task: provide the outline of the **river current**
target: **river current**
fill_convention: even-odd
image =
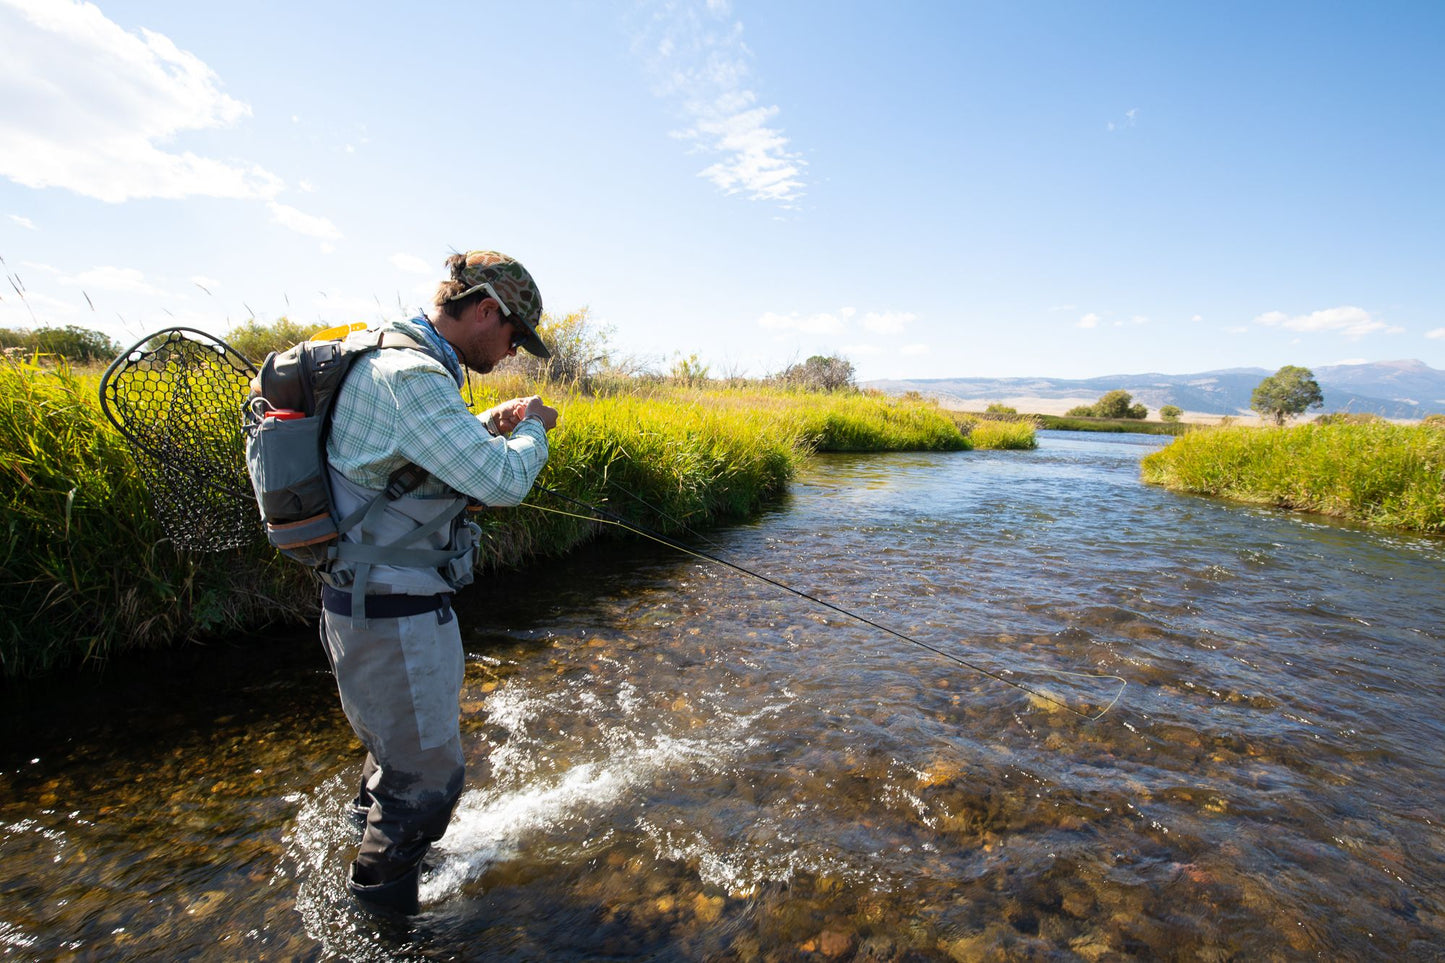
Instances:
[[[102,677],[8,687],[0,719],[0,957],[17,959],[476,960],[816,960],[1445,959],[1445,542],[1169,493],[1140,483],[1137,462],[1159,439],[1043,432],[1037,452],[819,456],[776,508],[750,523],[691,536],[695,546],[872,620],[944,655],[699,558],[646,542],[604,541],[568,559],[486,579],[458,601],[469,662],[462,706],[469,786],[422,882],[423,914],[407,924],[371,918],[352,903],[343,880],[356,835],[344,812],[361,763],[314,632],[230,642],[110,667]]]

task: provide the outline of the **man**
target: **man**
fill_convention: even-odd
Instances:
[[[420,486],[383,505],[346,538],[353,543],[429,548],[452,561],[436,569],[385,564],[384,550],[373,560],[338,562],[324,576],[321,636],[336,676],[342,707],[367,753],[354,812],[365,823],[359,851],[350,869],[349,888],[365,905],[410,914],[418,912],[418,880],[425,851],[444,833],[462,789],[464,770],[459,730],[459,699],[464,661],[458,625],[450,606],[451,592],[470,581],[475,530],[461,511],[465,498],[489,506],[515,506],[524,499],[548,458],[547,434],[556,424],[557,412],[536,397],[513,399],[473,417],[459,395],[464,365],[484,374],[520,347],[544,359],[549,353],[536,333],[543,305],[534,280],[518,261],[497,252],[474,251],[447,259],[450,277],[438,286],[434,314],[388,325],[426,348],[373,350],[356,361],[336,399],[327,453],[336,508],[343,517],[374,500],[395,471],[411,463],[428,473]],[[353,618],[352,601],[364,598],[363,611]]]

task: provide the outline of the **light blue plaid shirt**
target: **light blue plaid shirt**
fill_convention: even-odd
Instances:
[[[368,353],[355,362],[336,401],[327,452],[331,467],[358,485],[376,491],[384,490],[391,474],[409,461],[425,469],[431,476],[411,493],[414,497],[440,497],[457,491],[490,506],[517,506],[528,493],[549,456],[546,431],[538,419],[526,419],[506,438],[492,436],[482,421],[469,411],[458,392],[464,375],[454,352],[423,315],[404,321],[391,322],[384,327],[432,343],[446,364],[416,350],[384,348]]]

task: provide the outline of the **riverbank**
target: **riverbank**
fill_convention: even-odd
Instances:
[[[1175,490],[1322,514],[1370,525],[1445,536],[1445,430],[1433,425],[1403,425],[1376,423],[1309,424],[1283,428],[1231,427],[1189,432],[1141,461],[1142,480]]]
[[[155,519],[129,449],[98,408],[98,373],[0,363],[0,495],[7,510],[8,536],[0,557],[0,677],[25,677],[72,665],[95,667],[128,650],[159,647],[309,619],[315,614],[315,588],[307,571],[278,557],[259,539],[242,548],[205,556],[177,550]],[[815,451],[933,451],[1005,446],[996,432],[958,423],[935,406],[861,393],[820,394],[753,387],[693,387],[640,381],[636,391],[594,397],[552,386],[543,391],[563,413],[540,484],[670,534],[746,517],[780,495],[801,464]],[[593,521],[526,508],[483,514],[485,568],[514,567],[537,558],[559,556],[594,538],[617,532]],[[537,389],[500,377],[475,391],[474,406],[479,411],[499,398]],[[536,506],[576,510],[538,495]]]

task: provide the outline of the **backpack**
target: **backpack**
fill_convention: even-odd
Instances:
[[[393,473],[384,492],[345,519],[339,516],[332,493],[326,454],[334,404],[347,374],[362,355],[384,348],[410,348],[437,358],[435,348],[398,331],[379,331],[342,341],[305,341],[285,351],[269,353],[251,384],[251,396],[245,412],[246,458],[251,481],[269,541],[285,556],[324,572],[337,558],[342,535],[365,519],[369,511],[414,489],[427,477],[424,469],[410,463]],[[390,564],[436,566],[436,552],[418,549],[396,549]]]

